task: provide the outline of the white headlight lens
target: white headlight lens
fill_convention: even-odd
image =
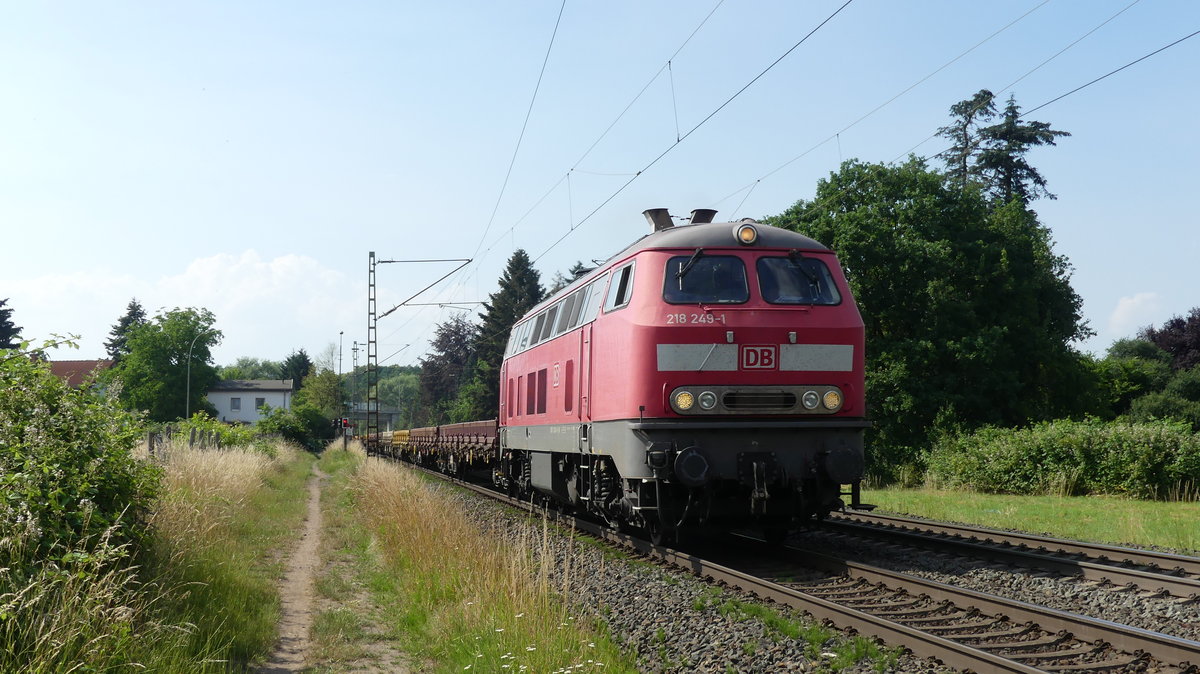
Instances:
[[[810,410],[816,409],[820,401],[819,395],[814,391],[806,391],[802,397],[802,403],[804,407]]]
[[[714,409],[717,403],[717,398],[716,394],[710,391],[704,391],[699,396],[698,401],[701,408],[705,410],[710,410]]]

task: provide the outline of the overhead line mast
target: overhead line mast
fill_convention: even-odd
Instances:
[[[366,412],[367,422],[366,435],[368,444],[374,441],[379,432],[378,364],[377,321],[395,311],[470,263],[472,259],[423,259],[401,260],[377,260],[374,251],[369,251],[368,291],[368,333],[366,373],[367,377],[366,388],[367,407]],[[427,263],[430,262],[461,262],[459,266],[397,305],[377,316],[376,271],[376,264],[401,263]]]

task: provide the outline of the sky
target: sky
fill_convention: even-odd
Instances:
[[[527,250],[546,282],[578,261],[604,260],[650,230],[640,212],[662,206],[683,217],[695,208],[716,208],[718,221],[778,214],[816,189],[843,161],[890,162],[941,152],[950,106],[984,88],[1031,110],[1200,29],[1200,3],[1184,0],[1016,0],[1001,3],[951,0],[761,0],[526,0],[519,2],[88,2],[6,3],[0,10],[0,290],[25,338],[76,335],[79,350],[55,350],[52,358],[101,358],[110,332],[135,297],[150,314],[183,306],[214,311],[223,340],[213,350],[215,365],[229,365],[241,357],[280,360],[299,348],[314,356],[339,348],[341,369],[366,362],[368,253],[382,260],[472,259],[470,263],[419,297],[378,321],[380,363],[413,365],[425,353],[436,325],[496,292],[505,263],[517,248]],[[1094,336],[1077,347],[1101,355],[1112,342],[1200,305],[1200,216],[1193,204],[1200,172],[1200,35],[1028,114],[1072,135],[1029,155],[1058,198],[1032,204],[1074,270],[1071,280]],[[457,262],[379,264],[376,271],[379,314],[456,269]]]

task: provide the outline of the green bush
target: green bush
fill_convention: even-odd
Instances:
[[[1165,391],[1143,396],[1134,400],[1131,405],[1129,417],[1133,422],[1145,422],[1155,420],[1172,420],[1189,424],[1193,432],[1200,432],[1200,402],[1191,401]]]
[[[1097,380],[1097,386],[1094,394],[1097,399],[1092,406],[1100,416],[1111,419],[1128,411],[1132,402],[1141,396],[1162,390],[1170,378],[1171,372],[1169,365],[1165,362],[1140,358],[1111,357],[1092,362],[1090,366]]]
[[[24,344],[19,349],[0,351],[0,520],[6,530],[0,534],[7,544],[0,547],[0,567],[29,565],[46,558],[62,557],[82,541],[108,539],[115,545],[142,537],[144,524],[158,489],[158,470],[135,460],[131,453],[140,436],[138,419],[121,409],[115,398],[88,387],[73,389],[51,373],[48,365]],[[9,536],[17,536],[20,544],[15,546]],[[20,548],[22,560],[12,558]]]
[[[252,447],[272,455],[273,450],[268,443],[260,441],[260,436],[252,426],[242,424],[222,422],[203,412],[195,412],[191,418],[169,426],[173,432],[173,437],[179,440],[187,441],[193,433],[215,435],[221,447]]]
[[[1152,498],[1187,492],[1200,484],[1200,438],[1185,423],[1165,421],[1141,423],[1108,422],[1092,419],[1081,422],[1058,420],[1019,429],[985,428],[971,434],[949,435],[940,439],[927,456],[927,481],[935,486],[962,487],[990,493],[1030,494],[1108,494]]]
[[[1164,392],[1182,399],[1194,402],[1200,402],[1200,366],[1189,370],[1183,370],[1176,373],[1165,386]]]
[[[331,418],[325,417],[319,409],[309,403],[300,403],[289,409],[275,408],[265,408],[265,416],[256,424],[256,432],[264,436],[276,436],[308,448],[313,451],[319,451],[335,433]]]

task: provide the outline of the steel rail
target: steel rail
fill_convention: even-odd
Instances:
[[[959,536],[948,538],[939,536],[953,536],[948,527],[937,525],[928,529],[864,523],[843,518],[822,521],[818,526],[829,531],[850,533],[876,539],[885,538],[913,545],[1010,562],[1019,565],[1049,570],[1065,575],[1078,577],[1095,582],[1138,587],[1151,592],[1163,592],[1175,597],[1190,599],[1200,598],[1200,578],[1172,575],[1166,573],[1141,570],[1093,561],[1074,559],[1028,548],[1007,547],[994,540],[984,540],[978,537],[969,539]],[[941,535],[932,538],[929,533]]]
[[[1116,563],[1124,562],[1144,566],[1154,566],[1200,577],[1200,557],[1113,545],[1067,540],[1032,534],[1000,530],[982,527],[941,522],[876,513],[856,512],[847,511],[843,514],[836,514],[832,519],[844,519],[869,522],[901,528],[909,528],[979,539],[1018,546],[1024,545],[1031,548],[1042,548],[1067,554],[1083,555]]]
[[[785,552],[793,563],[806,566],[816,566],[830,572],[838,572],[916,594],[927,594],[932,598],[950,601],[961,606],[975,608],[985,613],[1000,614],[1014,621],[1029,621],[1050,632],[1062,630],[1069,632],[1081,641],[1105,641],[1120,650],[1130,653],[1144,652],[1167,664],[1179,667],[1200,665],[1200,642],[1108,621],[987,594],[797,548],[786,548]]]
[[[933,659],[953,668],[977,671],[1030,673],[1047,671],[884,618],[805,593],[799,589],[684,552],[664,547],[606,526],[501,494],[487,487],[416,466],[421,471],[533,514],[542,514],[558,522],[604,540],[629,547],[642,554],[753,595],[808,613],[814,617],[909,650],[916,656]],[[738,537],[747,544],[738,551],[743,554],[754,547],[768,555],[783,555],[789,563],[839,574],[972,608],[1017,622],[1030,622],[1049,632],[1064,631],[1085,642],[1103,642],[1134,656],[1147,654],[1164,664],[1190,672],[1200,668],[1200,642],[1003,598],[797,548],[772,548],[758,539],[742,536]]]

